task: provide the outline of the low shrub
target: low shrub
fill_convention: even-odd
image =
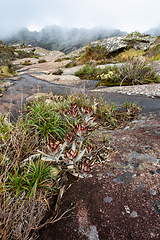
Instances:
[[[59,69],[53,72],[52,71],[52,75],[62,75],[63,71],[63,70],[59,68]]]
[[[23,62],[21,62],[21,65],[27,65],[25,66],[32,65],[32,64],[30,60],[26,60]]]
[[[97,85],[97,86],[101,85],[110,86],[126,85],[143,84],[158,82],[158,76],[151,65],[148,64],[144,61],[138,58],[132,58],[134,59],[130,60],[126,63],[122,64],[121,68],[115,65],[113,67],[111,66],[107,66],[103,69],[87,65],[75,73],[75,75],[80,77],[82,79],[89,79],[100,80]]]
[[[70,68],[78,65],[77,64],[77,63],[73,61],[74,62],[70,62],[65,65],[65,68]]]
[[[48,62],[44,59],[41,59],[37,62],[39,63],[43,63]]]

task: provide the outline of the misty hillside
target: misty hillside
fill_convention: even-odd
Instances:
[[[159,36],[160,34],[160,25],[157,26],[157,27],[149,29],[149,30],[144,33],[151,34],[153,36]]]
[[[97,27],[92,29],[76,28],[71,28],[71,29],[63,27],[63,28],[55,25],[43,28],[40,32],[32,32],[27,29],[28,28],[23,29],[13,36],[8,39],[3,39],[4,43],[8,45],[11,45],[19,43],[24,43],[28,45],[30,44],[33,46],[37,46],[42,47],[49,50],[58,50],[63,52],[66,54],[73,51],[78,49],[88,44],[89,42],[115,36],[121,36],[126,34],[126,32],[121,32],[120,30],[101,27]]]

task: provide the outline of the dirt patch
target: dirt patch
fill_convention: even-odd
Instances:
[[[50,240],[54,238],[55,240],[68,239],[72,240],[77,239],[103,240],[106,239],[160,239],[160,223],[159,219],[160,215],[160,152],[159,148],[160,136],[160,113],[142,114],[139,120],[134,121],[122,130],[116,130],[108,132],[114,148],[114,150],[110,156],[110,161],[106,160],[105,164],[95,164],[93,170],[93,178],[83,179],[74,184],[65,194],[63,198],[61,213],[69,207],[71,203],[77,204],[74,210],[72,210],[68,216],[60,221],[41,230],[39,240]]]

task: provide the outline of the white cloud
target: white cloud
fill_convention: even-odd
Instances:
[[[160,24],[160,16],[159,12],[160,6],[160,0],[145,1],[147,0],[114,0],[110,1],[104,0],[45,0],[0,0],[1,13],[0,16],[0,40],[3,35],[11,34],[14,31],[19,29],[23,27],[28,27],[33,30],[39,30],[47,25],[53,25],[53,24],[70,27],[82,27],[89,28],[101,25],[106,26],[112,28],[117,28],[123,30],[129,31],[138,30],[143,31],[147,30],[152,27],[155,27]]]

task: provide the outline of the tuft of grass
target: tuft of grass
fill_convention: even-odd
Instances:
[[[44,59],[41,59],[37,62],[39,63],[43,63],[48,62]]]
[[[59,68],[59,69],[53,72],[52,71],[52,75],[62,75],[63,71],[63,70]]]
[[[32,64],[30,60],[26,60],[23,62],[21,62],[21,65],[27,65],[25,66],[32,65]]]
[[[48,104],[48,106],[45,102],[41,101],[43,102],[38,101],[40,102],[34,102],[30,107],[28,104],[27,108],[28,114],[27,112],[26,120],[27,128],[31,128],[29,129],[36,135],[38,135],[42,137],[45,136],[48,140],[51,136],[53,137],[58,136],[61,140],[64,136],[65,132],[65,124],[60,114],[56,112],[55,111],[52,104]]]

